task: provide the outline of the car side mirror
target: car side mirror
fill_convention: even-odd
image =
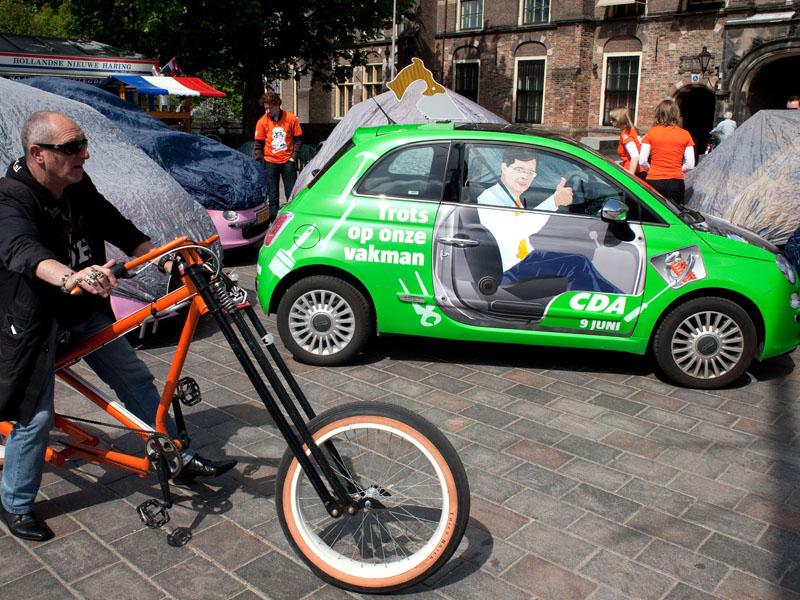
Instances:
[[[627,221],[629,209],[627,205],[620,200],[612,198],[605,201],[602,206],[601,213],[601,220],[607,223],[626,223]]]

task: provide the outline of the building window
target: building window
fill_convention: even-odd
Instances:
[[[641,0],[637,0],[634,2],[623,4],[619,4],[608,6],[606,15],[608,19],[640,16],[645,14],[646,1]]]
[[[383,84],[383,64],[369,64],[364,67],[364,78],[363,82],[364,100],[369,99],[380,94]]]
[[[459,6],[460,10],[459,29],[463,30],[472,29],[478,29],[482,28],[482,0],[460,0]]]
[[[550,0],[522,0],[522,9],[521,24],[525,25],[530,24],[534,24],[549,23],[549,10]]]
[[[726,3],[725,0],[685,0],[685,10],[689,11],[708,10],[724,8]]]
[[[636,121],[636,106],[638,87],[639,67],[640,57],[636,54],[626,56],[607,56],[602,125],[607,126],[612,125],[609,114],[612,109],[619,107],[627,107],[632,120]]]
[[[352,81],[348,79],[343,82],[336,85],[335,90],[334,118],[342,118],[352,106],[353,102],[353,85]]]
[[[454,66],[455,71],[454,82],[454,91],[459,94],[475,102],[479,101],[478,100],[479,70],[480,64],[478,60],[473,60],[462,62],[456,62]]]
[[[542,123],[543,111],[545,68],[545,59],[517,61],[515,116],[514,120],[518,123],[529,123],[538,124]]]

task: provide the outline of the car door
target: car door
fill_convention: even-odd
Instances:
[[[434,302],[431,263],[432,231],[442,194],[450,142],[410,144],[393,150],[380,157],[356,185],[343,229],[347,233],[342,254],[351,272],[359,272],[359,278],[368,288],[374,302],[379,331],[411,333],[433,327],[441,323],[442,317]]]
[[[437,302],[449,317],[466,324],[493,327],[593,333],[627,334],[634,328],[644,277],[645,252],[643,232],[634,215],[624,232],[601,220],[600,211],[607,200],[631,202],[623,189],[590,165],[571,156],[530,145],[467,142],[453,147],[448,171],[458,166],[458,193],[446,194],[434,232],[434,276]]]

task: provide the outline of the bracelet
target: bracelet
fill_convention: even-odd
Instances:
[[[70,294],[75,287],[78,283],[78,281],[74,282],[73,286],[68,290],[66,286],[67,281],[71,276],[75,275],[75,271],[69,271],[62,276],[60,285],[60,289],[63,293]]]
[[[174,261],[176,257],[173,253],[167,253],[160,258],[157,263],[157,267],[162,273],[166,274],[165,266],[167,262]]]

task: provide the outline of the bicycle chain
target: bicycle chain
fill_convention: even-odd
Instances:
[[[102,426],[107,428],[123,430],[138,433],[150,435],[164,435],[166,434],[161,434],[153,430],[148,430],[136,429],[121,425],[116,425],[109,423],[71,416],[67,415],[57,414],[57,416],[73,421],[89,424]]]
[[[178,451],[171,438],[167,435],[151,430],[134,429],[127,427],[89,419],[64,415],[59,416],[78,422],[137,433],[145,434],[149,437],[145,443],[146,449],[148,443],[152,440],[161,440],[162,448],[168,444],[173,446]],[[183,466],[183,462],[180,455],[178,455],[178,468],[168,468],[172,477],[179,472]],[[56,442],[66,447],[76,449],[80,449],[80,447],[64,440],[57,440]],[[126,466],[122,462],[110,460],[108,461],[121,466]]]

